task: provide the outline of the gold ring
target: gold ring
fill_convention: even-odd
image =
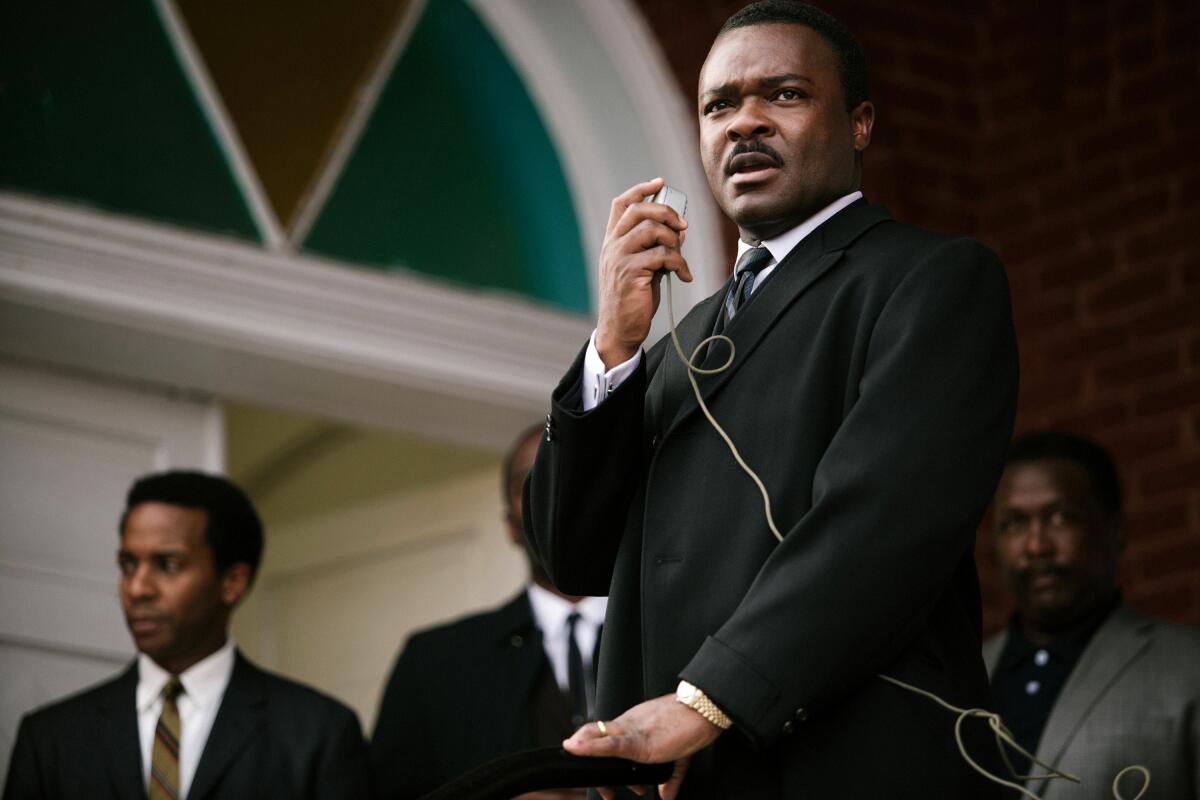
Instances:
[[[608,736],[608,732],[604,721],[598,720],[597,719],[596,724],[602,737]]]

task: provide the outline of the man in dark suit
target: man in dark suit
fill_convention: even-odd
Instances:
[[[1020,744],[1043,762],[1080,778],[1079,784],[1062,780],[1032,782],[1029,788],[1047,800],[1110,798],[1113,780],[1124,768],[1137,764],[1149,769],[1153,796],[1199,800],[1200,788],[1200,631],[1137,613],[1124,603],[1116,583],[1118,557],[1125,543],[1120,484],[1112,457],[1095,441],[1062,432],[1046,431],[1029,433],[1013,443],[993,504],[993,531],[1000,572],[1017,607],[1007,629],[983,644],[998,710]],[[1123,797],[1137,796],[1145,776],[1132,772],[1119,781]],[[1028,760],[1014,753],[1016,772],[1029,773]]]
[[[686,354],[717,328],[731,341],[711,342],[697,364],[720,372],[696,376],[702,407],[669,340],[642,352],[664,273],[691,280],[680,248],[687,223],[668,206],[643,201],[663,185],[660,179],[637,185],[615,199],[601,255],[598,328],[557,389],[527,493],[526,533],[559,590],[610,596],[600,661],[598,716],[565,743],[572,753],[676,762],[675,776],[662,789],[663,797],[992,797],[995,790],[965,763],[954,741],[954,716],[929,699],[876,677],[881,672],[964,707],[988,705],[990,696],[980,653],[980,607],[973,551],[974,534],[1001,469],[1015,411],[1016,354],[1005,274],[995,255],[976,241],[933,234],[897,222],[857,191],[874,120],[862,50],[838,21],[804,4],[774,1],[752,5],[728,20],[701,69],[698,105],[702,161],[715,199],[739,227],[741,259],[728,286],[693,309],[677,327]],[[705,416],[708,409],[764,484],[779,535],[772,534],[760,492]],[[967,735],[984,733],[977,719]]]
[[[227,634],[231,612],[249,589],[261,558],[263,535],[260,520],[246,496],[225,478],[194,472],[169,472],[142,477],[130,490],[120,526],[119,593],[126,621],[139,653],[136,662],[115,679],[34,712],[23,719],[17,735],[3,800],[43,798],[190,798],[360,798],[368,795],[365,745],[356,714],[335,700],[254,666],[237,651]]]
[[[414,634],[404,646],[385,690],[370,748],[375,787],[381,799],[415,798],[493,758],[531,748],[557,745],[588,719],[594,698],[594,651],[606,605],[604,598],[569,596],[555,590],[538,562],[529,558],[530,583],[503,607]],[[523,432],[506,455],[501,474],[507,536],[528,555],[522,532],[521,487],[534,461],[541,425]],[[566,800],[580,797],[582,792],[558,790],[525,795],[521,800]]]

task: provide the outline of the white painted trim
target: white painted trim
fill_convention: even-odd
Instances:
[[[335,136],[334,144],[327,153],[317,177],[302,197],[289,232],[289,241],[293,247],[298,249],[308,235],[357,144],[382,92],[385,87],[429,0],[411,0],[395,27],[382,55],[366,81],[359,90],[351,111]]]
[[[213,130],[215,136],[267,247],[273,250],[282,249],[286,241],[275,213],[267,197],[253,165],[245,151],[236,128],[208,72],[202,56],[194,43],[183,19],[172,0],[153,0],[165,30],[201,108]]]
[[[722,285],[725,274],[719,215],[700,167],[694,125],[657,44],[636,7],[626,0],[469,0],[493,31],[534,99],[559,154],[579,219],[593,297],[598,283],[598,259],[612,198],[634,183],[660,175],[688,195],[689,243],[685,251],[697,281],[675,287],[678,316]],[[660,310],[651,334],[651,342],[666,332],[665,311]],[[595,84],[606,79],[597,70],[612,74],[616,86]],[[590,89],[600,88],[609,93],[600,101]]]
[[[506,295],[469,292],[401,271],[384,274],[312,257],[270,253],[244,243],[0,191],[0,305],[0,351],[24,360],[35,360],[298,410],[352,423],[389,428],[479,447],[502,449],[513,431],[545,411],[549,393],[592,329],[592,322]],[[113,343],[65,340],[61,315],[100,340],[112,334]],[[93,350],[121,363],[95,363]]]

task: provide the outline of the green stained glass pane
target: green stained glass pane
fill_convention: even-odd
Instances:
[[[475,287],[509,290],[565,309],[585,313],[589,310],[588,284],[578,226],[562,168],[548,134],[525,87],[480,19],[462,0],[436,0],[428,4],[385,87],[355,149],[304,244],[311,251],[383,268],[404,267]]]
[[[259,240],[256,224],[180,65],[151,0],[53,0],[49,2],[0,2],[0,187],[94,204],[106,209]]]

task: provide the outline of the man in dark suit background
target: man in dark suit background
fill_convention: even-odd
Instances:
[[[375,787],[381,799],[415,798],[493,758],[531,748],[557,745],[588,719],[594,699],[594,653],[607,602],[602,598],[565,595],[554,589],[541,566],[530,556],[523,537],[521,487],[532,465],[542,429],[540,425],[522,432],[505,456],[501,475],[507,535],[529,558],[530,582],[517,596],[499,608],[414,634],[404,646],[385,689],[370,748]],[[527,794],[521,800],[564,800],[581,797],[582,792],[561,790]]]
[[[772,535],[759,491],[710,424],[668,340],[642,352],[664,273],[691,280],[681,247],[687,223],[668,206],[643,201],[663,186],[660,179],[637,185],[614,200],[602,252],[597,330],[554,393],[546,433],[526,489],[528,536],[553,581],[563,592],[610,595],[600,666],[598,716],[565,743],[571,753],[676,762],[663,797],[993,797],[996,789],[969,769],[954,743],[954,716],[930,700],[875,677],[882,672],[965,707],[990,704],[980,652],[980,607],[973,549],[975,530],[1000,472],[1015,413],[1016,355],[1005,274],[994,254],[974,240],[942,236],[904,225],[861,198],[861,169],[874,121],[861,48],[838,21],[802,3],[756,3],[731,17],[717,37],[701,72],[698,102],[701,156],[713,195],[741,232],[739,263],[728,286],[693,309],[677,327],[686,354],[717,328],[737,346],[728,369],[696,377],[703,402],[765,484],[781,539]],[[732,349],[718,340],[697,357],[698,365],[718,371]]]
[[[257,514],[244,494],[224,477],[180,471],[145,476],[130,489],[120,526],[119,591],[124,616],[139,653],[136,662],[117,678],[34,712],[23,719],[17,735],[3,800],[46,798],[236,798],[251,797],[331,799],[368,797],[365,745],[356,714],[330,697],[256,667],[237,651],[227,633],[231,613],[250,588],[262,555],[263,531]]]
[[[1125,604],[1117,587],[1117,564],[1125,539],[1119,476],[1111,456],[1096,441],[1054,430],[1028,433],[1013,443],[994,501],[992,519],[998,565],[1016,609],[1006,630],[985,642],[984,653],[999,711],[1019,743],[1043,762],[1081,778],[1078,784],[1061,780],[1031,783],[1030,789],[1047,800],[1110,798],[1113,780],[1123,768],[1137,764],[1149,769],[1153,796],[1193,800],[1200,798],[1200,631],[1137,613]],[[1144,777],[1137,773],[1124,775],[1119,786],[1124,797],[1138,796]],[[1017,773],[1029,773],[1027,758],[1013,753]]]

